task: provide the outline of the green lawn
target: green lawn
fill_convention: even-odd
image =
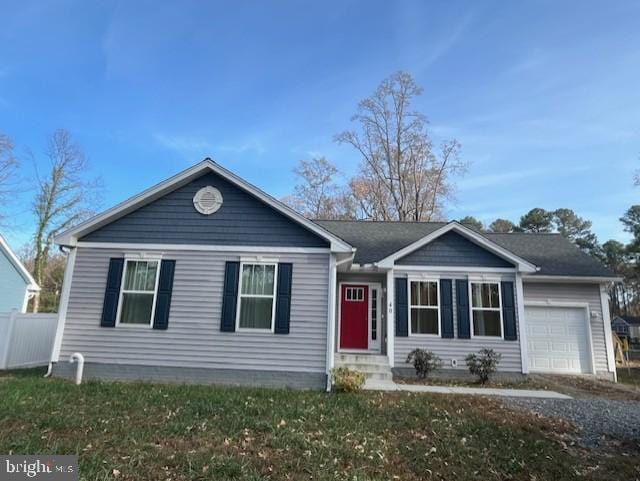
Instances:
[[[80,478],[90,480],[116,479],[317,480],[415,480],[420,479],[493,480],[638,479],[640,472],[628,458],[597,455],[566,446],[567,425],[505,410],[499,401],[481,398],[393,393],[328,394],[320,392],[221,387],[86,382],[80,388],[67,381],[42,379],[38,370],[0,376],[0,452],[80,454]]]

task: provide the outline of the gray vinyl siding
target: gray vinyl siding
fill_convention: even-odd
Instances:
[[[61,350],[60,361],[66,361],[73,352],[81,352],[88,363],[99,363],[156,366],[301,372],[325,372],[328,297],[329,254],[264,254],[270,258],[278,257],[279,262],[293,262],[290,335],[278,335],[270,333],[220,332],[221,305],[225,260],[239,260],[242,255],[250,257],[257,254],[236,252],[164,251],[163,258],[176,260],[169,325],[166,331],[136,326],[99,327],[110,257],[121,257],[126,253],[121,249],[97,249],[80,247],[77,253]]]
[[[84,236],[80,241],[99,242],[223,245],[266,246],[328,247],[328,242],[318,236],[228,181],[213,173],[208,173],[143,207]],[[198,189],[208,185],[216,187],[223,195],[223,204],[216,213],[206,216],[197,212],[193,205],[193,198]]]
[[[512,264],[481,247],[458,234],[453,232],[448,232],[430,242],[426,245],[418,249],[396,261],[396,265],[409,265],[448,266],[491,267],[500,268],[506,268],[513,267]]]
[[[409,352],[417,348],[430,350],[437,354],[443,361],[443,369],[467,370],[464,359],[468,354],[477,352],[482,348],[490,348],[503,355],[497,370],[504,372],[522,372],[519,323],[518,314],[516,307],[516,327],[518,339],[513,341],[491,338],[484,338],[458,339],[457,319],[456,286],[453,281],[453,298],[454,338],[423,337],[419,336],[395,337],[395,368],[407,368],[412,367],[405,362]],[[456,275],[448,275],[444,273],[439,273],[440,279],[456,279]],[[515,281],[514,275],[504,275],[500,278],[505,281]],[[451,359],[456,359],[458,363],[457,368],[452,368]],[[520,302],[516,294],[516,305]],[[457,276],[466,280],[467,276]],[[397,277],[402,277],[398,273]]]
[[[304,388],[309,389],[324,389],[326,385],[326,373],[314,372],[277,371],[246,369],[220,369],[133,365],[128,364],[85,363],[82,379],[93,379],[123,381],[145,381],[190,384],[219,384],[276,387]],[[64,362],[54,365],[54,376],[70,379],[74,379],[76,372],[76,366],[69,363]]]
[[[525,282],[523,286],[525,300],[525,304],[530,301],[537,302],[545,302],[549,300],[557,302],[570,303],[588,303],[592,316],[590,320],[591,325],[592,339],[596,368],[596,372],[608,371],[606,345],[602,312],[600,292],[600,286],[597,284],[576,284]]]

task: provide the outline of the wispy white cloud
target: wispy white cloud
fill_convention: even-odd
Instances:
[[[445,34],[439,37],[433,45],[430,50],[428,50],[421,55],[418,68],[423,71],[425,70],[445,55],[461,40],[471,24],[473,19],[473,14],[469,10],[463,17],[461,21],[454,25],[453,29],[447,29]]]
[[[430,16],[425,17],[421,6],[412,2],[400,2],[395,5],[393,23],[396,27],[395,35],[398,48],[397,57],[401,66],[410,66],[410,71],[416,75],[425,72],[434,64],[446,56],[463,40],[475,16],[475,12],[467,6],[462,10],[453,7],[446,15],[447,21]]]
[[[505,74],[526,74],[544,67],[548,61],[548,53],[538,48],[534,48],[522,57],[506,70]]]
[[[510,172],[498,172],[482,175],[472,175],[467,178],[458,181],[457,185],[460,190],[472,190],[484,188],[503,184],[532,177],[536,177],[544,175],[550,172],[551,168],[549,167],[540,167],[542,168],[526,169]]]
[[[155,140],[160,146],[173,150],[190,157],[197,155],[205,157],[208,156],[215,158],[215,154],[242,154],[251,153],[255,155],[260,156],[266,153],[267,149],[263,141],[257,138],[250,138],[242,139],[236,143],[217,143],[209,140],[203,137],[184,135],[175,135],[155,132],[153,136]]]
[[[213,144],[204,139],[188,136],[176,135],[172,135],[161,133],[155,133],[154,138],[158,144],[163,147],[184,153],[191,153],[205,151],[213,151]]]

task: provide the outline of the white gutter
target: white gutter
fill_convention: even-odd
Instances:
[[[47,376],[51,374],[52,366],[53,363],[58,361],[59,357],[69,301],[72,279],[76,256],[77,248],[72,248],[67,251],[61,248],[62,252],[67,254],[67,261],[64,274],[63,283],[60,301],[57,327]]]
[[[608,277],[586,276],[563,276],[543,275],[539,275],[523,275],[523,282],[557,282],[564,283],[568,282],[585,283],[600,283],[621,282],[624,280],[620,277]]]

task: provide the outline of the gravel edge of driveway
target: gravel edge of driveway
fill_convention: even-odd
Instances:
[[[502,400],[506,406],[518,409],[526,409],[542,416],[562,419],[569,422],[577,428],[576,442],[584,447],[593,448],[601,448],[609,445],[612,438],[617,441],[640,440],[640,402],[632,400],[623,401],[600,398],[584,399],[545,399],[523,398],[506,398]]]

